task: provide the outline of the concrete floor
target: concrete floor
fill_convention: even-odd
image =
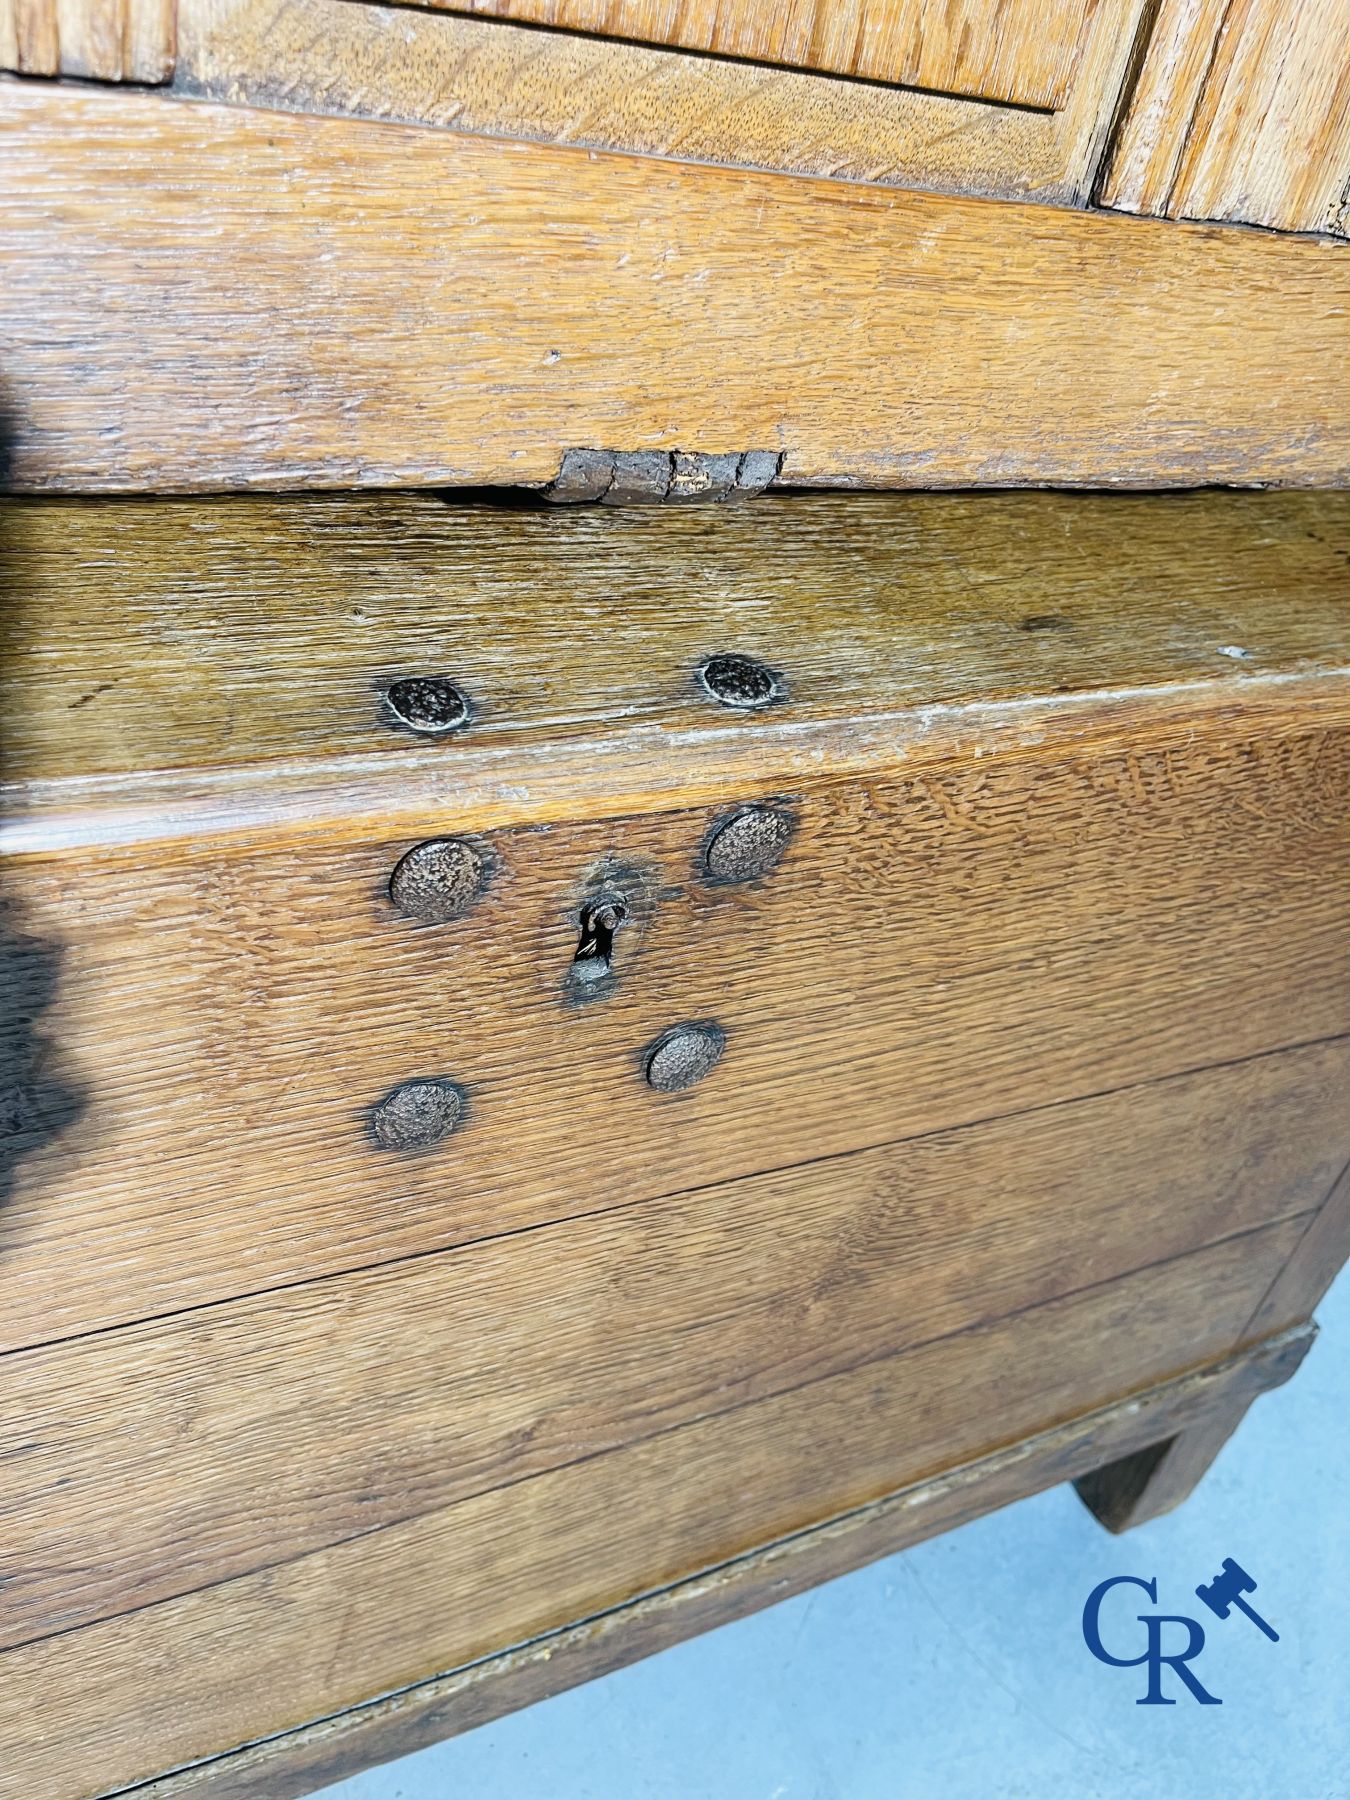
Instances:
[[[1067,1487],[1034,1498],[578,1690],[325,1791],[330,1800],[1052,1800],[1203,1800],[1347,1800],[1350,1790],[1350,1271],[1318,1311],[1324,1332],[1292,1384],[1258,1402],[1199,1490],[1179,1512],[1117,1540],[1100,1530]],[[1208,1642],[1192,1667],[1223,1705],[1197,1705],[1164,1669],[1164,1691],[1180,1695],[1175,1706],[1140,1706],[1141,1670],[1106,1667],[1088,1655],[1079,1626],[1085,1598],[1099,1581],[1121,1573],[1158,1578],[1160,1611],[1200,1616]],[[1194,1597],[1230,1555],[1258,1580],[1252,1601],[1281,1635],[1275,1645],[1237,1614],[1220,1623]],[[1103,1612],[1103,1639],[1130,1655],[1124,1631],[1148,1599],[1127,1588]]]

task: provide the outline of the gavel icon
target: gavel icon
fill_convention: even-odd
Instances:
[[[1196,1596],[1220,1619],[1227,1619],[1234,1605],[1242,1612],[1273,1642],[1279,1642],[1279,1636],[1269,1625],[1241,1596],[1245,1593],[1254,1592],[1257,1585],[1254,1579],[1231,1558],[1225,1558],[1220,1573],[1209,1583],[1196,1587]]]

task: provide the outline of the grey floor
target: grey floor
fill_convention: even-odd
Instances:
[[[1292,1384],[1258,1402],[1201,1487],[1179,1512],[1118,1540],[1102,1532],[1067,1488],[1049,1492],[585,1687],[325,1791],[332,1800],[1036,1800],[1145,1800],[1219,1796],[1232,1800],[1343,1800],[1350,1792],[1350,1282],[1345,1276],[1318,1311],[1324,1332]],[[1207,1643],[1191,1667],[1222,1705],[1199,1706],[1163,1671],[1174,1706],[1140,1706],[1141,1670],[1106,1667],[1088,1655],[1080,1630],[1084,1600],[1100,1580],[1126,1574],[1158,1579],[1159,1611],[1200,1616]],[[1274,1645],[1237,1614],[1220,1623],[1194,1597],[1230,1555],[1258,1581],[1252,1601],[1281,1635]],[[1147,1599],[1134,1589],[1139,1603],[1103,1611],[1103,1638],[1123,1656],[1143,1648],[1121,1640]]]

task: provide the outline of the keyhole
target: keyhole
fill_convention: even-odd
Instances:
[[[571,977],[576,982],[590,984],[602,979],[611,970],[615,935],[629,916],[628,904],[621,894],[603,893],[581,909],[578,942],[571,969]]]

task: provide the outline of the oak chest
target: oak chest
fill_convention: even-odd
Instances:
[[[1049,1483],[1073,1477],[1108,1524],[1125,1525],[1181,1498],[1254,1397],[1297,1366],[1314,1304],[1345,1252],[1350,1141],[1350,503],[1343,495],[785,495],[718,507],[588,508],[415,494],[5,502],[3,922],[13,1001],[5,1068],[10,1156],[0,1210],[0,1795],[80,1800],[164,1776],[163,1795],[289,1793],[511,1706]]]
[[[1350,495],[1350,119],[1345,0],[413,0],[0,0],[0,1800],[287,1800],[1060,1480],[1117,1530],[1183,1499],[1256,1397],[1297,1368],[1319,1296],[1350,1249]]]

